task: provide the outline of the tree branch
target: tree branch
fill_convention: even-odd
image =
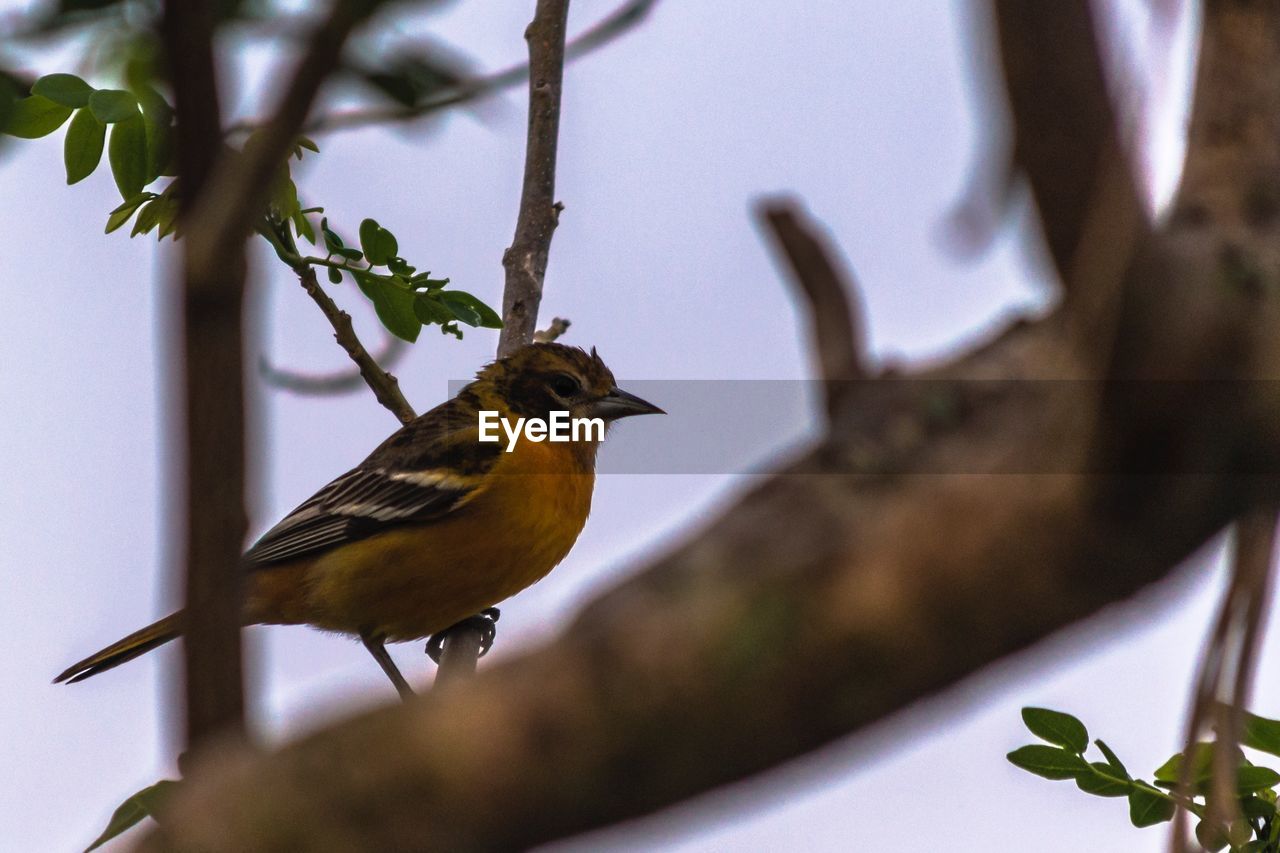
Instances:
[[[245,506],[245,443],[242,322],[245,276],[244,246],[233,245],[215,262],[195,258],[184,240],[182,262],[182,340],[184,363],[185,430],[182,467],[185,478],[185,591],[187,620],[184,640],[186,736],[189,747],[198,747],[220,732],[243,734],[244,714],[240,636],[240,595],[239,558],[247,525]],[[175,99],[177,149],[184,218],[192,215],[193,204],[206,189],[221,140],[220,115],[212,42],[215,19],[213,5],[199,0],[171,0],[165,4],[161,27]]]
[[[337,63],[343,46],[353,29],[380,5],[380,0],[337,0],[326,18],[316,29],[273,116],[241,154],[226,153],[216,162],[212,185],[214,190],[201,199],[196,214],[202,224],[200,229],[189,228],[186,235],[193,258],[200,262],[212,262],[233,244],[244,240],[249,231],[251,218],[266,196],[271,178],[285,159],[309,112],[320,87]]]
[[[276,366],[266,356],[262,356],[259,361],[259,373],[268,385],[283,390],[304,395],[324,396],[351,392],[368,386],[361,368],[324,373],[309,373]],[[379,352],[369,354],[374,364],[388,372],[407,352],[406,341],[392,335],[386,335]]]
[[[523,183],[514,242],[503,254],[503,265],[506,271],[503,302],[503,325],[496,354],[500,358],[533,341],[553,232],[562,206],[554,201],[554,182],[569,0],[538,0],[533,20],[525,32],[530,58],[529,118]],[[445,683],[474,673],[484,643],[482,630],[475,616],[445,630],[431,640],[443,650],[438,662],[436,684]]]
[[[833,420],[859,379],[867,378],[869,372],[863,363],[865,338],[850,306],[848,276],[837,270],[834,254],[818,235],[812,223],[806,223],[807,216],[795,201],[775,199],[758,205],[757,214],[770,229],[777,246],[788,262],[792,279],[808,307],[812,338],[824,384],[828,416]]]
[[[333,328],[335,339],[357,366],[359,374],[373,392],[379,403],[392,412],[402,424],[407,424],[416,417],[416,413],[401,391],[395,376],[383,369],[364,347],[355,333],[350,315],[339,308],[333,300],[320,285],[313,267],[305,264],[294,268],[302,287],[319,307]]]
[[[1028,176],[1051,257],[1069,296],[1097,277],[1080,274],[1081,252],[1120,241],[1126,250],[1120,254],[1119,274],[1145,215],[1137,184],[1120,141],[1118,125],[1108,90],[1092,7],[1088,0],[1068,0],[1041,8],[1015,0],[998,0],[994,3],[1000,49],[1013,120],[1013,160]],[[1111,290],[1118,273],[1106,285]]]
[[[245,507],[245,429],[243,407],[243,312],[246,264],[244,243],[267,188],[352,27],[377,4],[340,0],[315,34],[272,121],[249,149],[236,156],[223,149],[213,56],[214,4],[197,0],[170,0],[165,6],[161,27],[174,91],[182,202],[185,355],[187,520],[186,610],[189,615],[185,633],[187,736],[192,745],[202,744],[219,731],[243,732],[243,692],[240,642],[241,602],[240,558],[247,526]]]
[[[544,343],[548,343],[556,341],[564,334],[565,334],[571,325],[571,321],[566,318],[554,317],[547,327],[534,333],[533,338],[533,342]]]
[[[555,202],[555,172],[569,0],[538,0],[534,18],[526,32],[530,58],[529,117],[523,186],[514,239],[502,258],[506,273],[503,304],[503,326],[498,347],[498,356],[503,357],[531,341],[535,329],[552,237],[562,206]]]
[[[408,121],[428,116],[441,110],[475,100],[526,80],[529,75],[530,63],[521,63],[491,74],[464,80],[421,103],[413,105],[349,110],[319,117],[306,125],[307,132],[318,133]],[[583,57],[608,44],[642,21],[658,0],[630,0],[567,43],[564,53],[566,62]],[[257,125],[241,124],[236,129],[247,130]]]

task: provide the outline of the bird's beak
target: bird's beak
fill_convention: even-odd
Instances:
[[[664,410],[636,396],[614,386],[607,395],[587,405],[588,416],[601,418],[608,421],[636,415],[653,414],[665,414]]]

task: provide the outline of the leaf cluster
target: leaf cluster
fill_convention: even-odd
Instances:
[[[152,187],[159,179],[175,175],[173,141],[174,110],[150,82],[150,65],[144,61],[126,64],[127,89],[96,89],[77,75],[58,73],[38,78],[25,97],[0,102],[0,133],[29,140],[48,136],[65,124],[64,157],[67,184],[76,184],[96,171],[105,150],[123,202],[108,214],[105,230],[108,234],[133,221],[131,237],[156,231],[158,238],[182,236],[179,209],[180,180]],[[401,257],[396,235],[372,218],[363,219],[359,231],[359,248],[349,245],[321,218],[318,236],[310,215],[324,212],[322,207],[303,208],[288,158],[277,167],[257,231],[270,242],[280,258],[296,270],[309,266],[326,266],[331,283],[338,284],[348,275],[371,302],[383,327],[398,337],[414,343],[424,325],[438,325],[443,333],[462,338],[461,324],[474,327],[501,328],[502,322],[497,312],[472,293],[448,288],[449,279],[422,272]],[[292,148],[291,159],[302,160],[306,152],[319,153],[319,147],[308,137],[299,137]],[[294,237],[325,248],[325,257],[301,257]],[[262,137],[254,132],[244,140],[242,151],[251,149]],[[230,157],[239,154],[228,147]]]
[[[28,95],[13,102],[1,127],[6,135],[26,139],[35,139],[50,135],[64,125],[68,125],[63,148],[67,184],[76,184],[97,170],[105,148],[117,187],[125,201],[138,196],[146,185],[162,176],[174,174],[172,137],[173,111],[164,98],[143,79],[134,80],[128,89],[96,89],[75,74],[57,73],[41,77],[32,86]]]
[[[1254,765],[1240,753],[1235,756],[1238,766],[1236,790],[1237,812],[1243,817],[1229,825],[1214,825],[1205,819],[1211,789],[1212,757],[1217,745],[1211,742],[1197,743],[1189,760],[1182,752],[1174,755],[1153,772],[1152,781],[1133,778],[1109,746],[1100,739],[1093,741],[1103,760],[1090,760],[1084,756],[1091,743],[1085,725],[1073,715],[1048,709],[1029,707],[1022,709],[1022,718],[1029,731],[1045,743],[1028,744],[1007,754],[1008,761],[1023,769],[1050,780],[1073,780],[1081,791],[1100,797],[1127,798],[1131,823],[1139,829],[1171,820],[1180,804],[1200,818],[1195,830],[1198,842],[1210,851],[1229,849],[1233,853],[1280,853],[1280,822],[1277,818],[1277,787],[1280,783],[1280,773],[1269,767]],[[1280,757],[1280,722],[1247,713],[1243,745]],[[1176,790],[1186,761],[1191,760],[1189,800]]]
[[[393,233],[373,219],[365,218],[359,227],[359,248],[349,246],[322,218],[320,226],[321,239],[327,253],[322,263],[327,266],[330,282],[340,284],[344,275],[350,275],[373,304],[376,312],[385,327],[400,338],[414,342],[425,325],[439,325],[443,333],[463,337],[458,322],[474,327],[501,328],[502,322],[498,314],[480,299],[465,291],[445,289],[449,282],[449,278],[433,278],[431,271],[421,272],[399,255],[399,242]]]

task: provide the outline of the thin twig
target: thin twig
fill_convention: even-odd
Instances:
[[[526,31],[530,59],[529,116],[525,164],[520,205],[513,243],[502,256],[506,273],[503,304],[503,325],[498,346],[498,356],[503,357],[531,341],[536,325],[551,241],[562,206],[554,200],[556,162],[568,8],[568,0],[538,0],[534,19]]]
[[[447,108],[469,102],[522,82],[528,78],[530,63],[519,63],[494,73],[463,80],[418,104],[342,111],[319,117],[306,124],[307,133],[319,133],[415,120]],[[583,57],[608,44],[642,21],[656,4],[658,0],[631,0],[585,30],[565,46],[565,60],[570,61]],[[254,123],[241,123],[232,130],[250,130],[258,125]]]
[[[554,201],[554,180],[569,0],[538,0],[534,18],[525,33],[530,57],[529,119],[524,177],[514,243],[502,256],[506,274],[503,305],[503,323],[497,353],[500,358],[531,342],[534,336],[551,240],[561,206]],[[474,672],[483,642],[483,634],[473,618],[445,631],[442,654],[437,669],[437,685]]]
[[[483,641],[481,630],[473,624],[466,623],[450,628],[443,643],[434,684],[439,687],[467,677],[475,673],[481,653]]]
[[[360,369],[335,371],[330,373],[314,374],[276,366],[265,355],[259,358],[259,372],[264,382],[278,389],[298,394],[312,396],[327,396],[355,391],[368,386]],[[385,370],[389,370],[409,351],[403,339],[387,334],[380,351],[371,355],[373,361]]]
[[[568,329],[571,325],[571,321],[567,318],[555,317],[545,329],[535,332],[532,338],[534,342],[541,343],[548,343],[553,342],[566,333]]]
[[[364,347],[355,333],[350,315],[339,308],[319,284],[314,268],[304,265],[295,269],[303,288],[319,307],[334,329],[334,337],[359,369],[359,374],[381,404],[394,414],[402,424],[407,424],[416,417],[416,413],[401,391],[396,377],[381,367],[378,362]]]
[[[1240,758],[1239,749],[1243,726],[1243,717],[1255,674],[1257,654],[1270,593],[1277,520],[1276,508],[1266,507],[1251,512],[1237,521],[1231,559],[1229,585],[1198,669],[1177,791],[1190,798],[1195,749],[1207,718],[1212,716],[1216,733],[1211,764],[1212,778],[1206,820],[1213,826],[1225,827],[1239,817],[1235,778]],[[1175,853],[1186,851],[1186,813],[1180,810],[1174,823],[1171,846]]]
[[[808,305],[813,344],[825,385],[826,405],[829,416],[833,418],[857,380],[866,378],[869,372],[864,363],[864,336],[850,302],[852,276],[838,269],[835,253],[797,202],[787,199],[770,199],[757,206],[757,215],[769,229],[775,244],[788,263],[792,280]]]

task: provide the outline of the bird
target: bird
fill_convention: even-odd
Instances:
[[[359,637],[403,697],[413,693],[386,651],[385,643],[426,639],[487,609],[542,579],[568,554],[583,529],[591,507],[597,451],[609,426],[623,417],[665,413],[659,407],[619,388],[611,371],[596,352],[557,343],[531,343],[486,365],[452,398],[403,426],[379,445],[364,461],[327,484],[272,527],[245,552],[240,564],[246,580],[242,624],[299,624]],[[78,682],[137,657],[181,635],[185,616],[180,610],[69,666],[53,682]],[[599,430],[583,429],[567,441],[536,440],[532,430],[510,441],[510,424],[568,411],[573,418],[600,419]],[[482,417],[508,419],[497,442],[481,428]]]

